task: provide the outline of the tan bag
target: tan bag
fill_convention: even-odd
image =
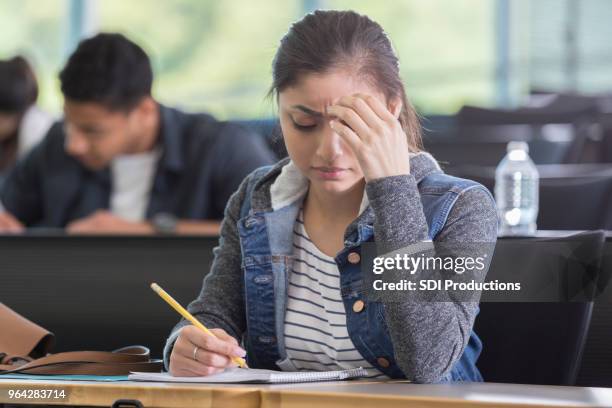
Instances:
[[[132,371],[159,372],[164,368],[161,360],[150,359],[150,353],[148,348],[141,346],[129,346],[111,352],[85,351],[66,352],[54,354],[47,354],[55,342],[53,334],[13,311],[4,304],[0,303],[0,376],[11,373],[30,374],[96,375],[126,375]]]

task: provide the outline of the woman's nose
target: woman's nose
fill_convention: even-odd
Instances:
[[[342,138],[326,124],[326,125],[322,133],[317,151],[317,155],[327,162],[330,163],[334,161],[343,154],[343,147]]]

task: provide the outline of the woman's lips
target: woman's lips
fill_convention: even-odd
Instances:
[[[343,174],[347,171],[347,169],[336,167],[313,167],[319,177],[326,180],[332,180],[341,178]]]

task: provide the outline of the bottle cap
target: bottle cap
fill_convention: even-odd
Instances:
[[[526,142],[522,141],[512,141],[507,144],[507,152],[510,152],[516,150],[521,150],[528,154],[529,150],[529,146]]]

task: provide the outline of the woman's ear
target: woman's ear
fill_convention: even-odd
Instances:
[[[403,106],[401,99],[396,97],[396,98],[391,99],[388,104],[388,109],[398,120]]]

